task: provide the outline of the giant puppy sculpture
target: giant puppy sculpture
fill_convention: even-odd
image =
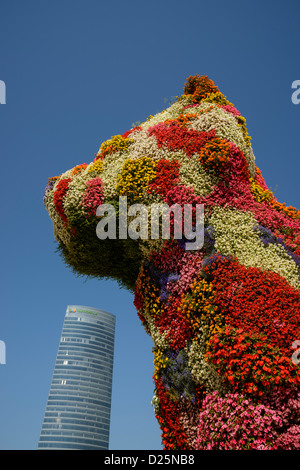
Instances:
[[[299,374],[297,348],[300,336],[300,213],[296,209],[279,203],[267,186],[255,162],[245,119],[207,76],[196,76],[187,78],[183,94],[167,109],[121,135],[117,135],[103,143],[93,162],[78,165],[57,177],[49,178],[43,201],[54,225],[54,234],[64,260],[76,273],[101,278],[111,278],[135,292],[134,304],[142,324],[154,343],[154,409],[162,431],[164,449],[294,449],[300,447],[300,427]],[[125,202],[127,207],[150,209],[155,204],[180,207],[193,207],[191,228],[203,231],[200,245],[191,250],[190,239],[182,230],[182,237],[175,236],[176,216],[170,215],[170,237],[155,237],[153,227],[142,236],[143,219],[127,214],[126,222],[131,228],[131,237],[119,221]],[[198,226],[197,207],[204,207],[204,217]]]

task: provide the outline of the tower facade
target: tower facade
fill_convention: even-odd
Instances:
[[[95,308],[73,305],[67,307],[60,341],[44,418],[38,445],[38,449],[52,449],[103,450],[108,449],[109,439],[113,362],[114,352],[115,316],[107,312]]]

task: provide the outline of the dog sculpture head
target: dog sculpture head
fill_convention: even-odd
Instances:
[[[195,403],[203,391],[207,393],[221,392],[224,398],[230,391],[259,401],[275,387],[282,389],[300,385],[297,365],[291,360],[292,346],[300,337],[300,214],[298,210],[280,203],[268,188],[255,161],[245,119],[207,76],[197,76],[187,78],[183,94],[167,109],[121,135],[116,135],[101,145],[93,162],[78,165],[57,177],[49,178],[43,201],[54,225],[54,234],[66,263],[80,274],[102,278],[114,278],[129,289],[135,289],[135,303],[141,320],[154,341],[156,397],[159,403],[155,408],[169,448],[190,446],[195,436],[181,443],[183,434],[190,436],[183,422],[189,421],[187,408],[182,407],[182,398]],[[150,210],[156,203],[183,208],[187,205],[192,207],[192,228],[197,228],[197,207],[204,207],[202,244],[193,249],[187,249],[190,238],[185,234],[177,239],[172,233],[168,240],[154,235],[155,227],[143,234],[142,219],[133,217],[137,213],[126,211],[130,207],[146,210],[146,222],[150,220]],[[171,400],[167,413],[163,412],[166,400]],[[178,431],[178,415],[182,418],[182,430]],[[174,231],[177,222],[175,216],[170,221]],[[213,399],[208,397],[206,407],[213,406]],[[202,407],[200,400],[196,415]]]
[[[159,114],[149,117],[145,123],[133,128],[121,135],[117,135],[102,144],[93,162],[80,164],[58,176],[49,179],[44,198],[45,205],[53,222],[55,237],[66,262],[81,274],[100,277],[111,277],[132,288],[135,282],[142,260],[157,242],[150,243],[146,240],[138,239],[133,241],[130,237],[122,240],[118,235],[113,239],[100,240],[96,235],[96,227],[99,222],[97,215],[97,209],[100,204],[110,204],[114,206],[118,215],[120,196],[126,196],[128,205],[140,203],[146,206],[156,203],[173,203],[194,202],[207,197],[213,198],[213,194],[218,186],[223,184],[231,171],[230,166],[238,164],[234,160],[244,160],[238,163],[244,167],[245,177],[254,184],[255,172],[254,158],[244,119],[208,77],[189,77],[185,87],[185,92],[167,109]]]

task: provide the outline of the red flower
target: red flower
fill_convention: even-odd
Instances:
[[[219,90],[212,80],[207,77],[209,76],[202,76],[197,75],[193,76],[189,76],[187,80],[184,87],[184,94],[193,94],[193,103],[199,102],[209,94],[218,92]]]
[[[154,191],[163,196],[165,196],[172,187],[178,183],[179,179],[179,162],[176,160],[170,161],[162,159],[157,163],[156,172],[157,172],[155,178],[150,182],[148,192]]]
[[[156,136],[158,148],[165,146],[171,151],[182,150],[189,156],[190,156],[200,151],[200,150],[207,142],[215,137],[215,131],[203,132],[186,128],[180,126],[178,122],[174,121],[167,124],[161,123],[153,126],[148,129],[148,134]]]
[[[65,196],[66,195],[71,178],[64,178],[66,179],[61,179],[57,185],[55,190],[54,192],[53,199],[55,207],[56,210],[62,219],[65,223],[67,226],[67,218],[65,214],[63,204]]]

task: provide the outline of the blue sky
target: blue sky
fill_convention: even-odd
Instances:
[[[196,74],[209,75],[246,118],[257,165],[279,201],[300,208],[299,182],[300,166],[300,106],[292,103],[292,81],[300,80],[299,59],[300,30],[299,25],[300,4],[298,0],[241,2],[237,0],[206,2],[198,0],[104,1],[94,0],[12,1],[2,0],[0,6],[0,79],[6,83],[6,104],[0,106],[1,204],[1,284],[0,339],[6,344],[6,364],[0,364],[0,450],[36,449],[47,399],[66,307],[70,303],[102,308],[117,316],[110,442],[110,449],[161,449],[160,433],[151,403],[154,387],[152,381],[153,364],[152,343],[140,323],[133,305],[133,296],[110,281],[88,280],[75,277],[55,252],[52,224],[43,205],[43,192],[49,176],[55,176],[80,163],[92,161],[102,142],[131,128],[133,122],[142,121],[163,109],[172,96],[181,95],[187,76]]]

